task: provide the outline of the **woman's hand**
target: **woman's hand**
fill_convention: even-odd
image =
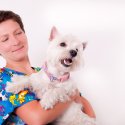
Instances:
[[[93,118],[97,118],[96,117],[95,113],[91,105],[87,99],[81,96],[80,95],[79,101],[83,106],[84,107],[83,110],[84,113]]]
[[[76,102],[77,103],[81,103],[81,99],[79,98],[81,98],[80,93],[78,89],[76,89],[75,93],[72,97],[71,95],[71,100]]]
[[[83,112],[89,116],[93,118],[97,118],[96,117],[95,113],[92,107],[87,99],[81,96],[80,97],[80,93],[77,89],[75,95],[70,98],[77,103],[81,103],[82,104],[84,108],[83,107]]]

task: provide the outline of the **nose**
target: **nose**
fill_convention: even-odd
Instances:
[[[19,40],[14,36],[11,37],[12,44],[16,46],[17,45],[19,44]]]
[[[70,50],[70,54],[73,58],[74,57],[77,55],[77,52],[74,50]]]

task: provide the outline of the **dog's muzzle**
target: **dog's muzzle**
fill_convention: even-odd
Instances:
[[[72,62],[72,58],[66,58],[61,60],[61,64],[66,67],[70,67],[71,66],[73,61]]]

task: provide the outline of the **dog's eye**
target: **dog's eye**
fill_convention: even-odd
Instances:
[[[59,46],[65,47],[67,45],[65,44],[67,43],[63,42],[59,44],[61,45]]]
[[[77,53],[78,51],[78,49],[76,48]]]

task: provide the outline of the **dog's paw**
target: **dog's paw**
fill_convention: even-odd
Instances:
[[[46,110],[48,109],[52,109],[53,107],[53,105],[50,105],[52,104],[47,101],[42,99],[40,102],[41,106]]]
[[[59,96],[57,97],[59,102],[66,102],[71,100],[69,95],[68,95],[64,89],[60,88],[59,88],[55,90],[55,93],[59,93],[57,95]]]
[[[14,94],[20,93],[19,92],[23,89],[21,88],[16,84],[18,83],[14,83],[8,82],[7,81],[6,88],[5,87],[6,91]]]
[[[41,106],[45,109],[52,109],[54,105],[58,102],[58,95],[56,92],[55,94],[53,90],[50,90],[46,92],[42,97],[41,101],[40,102]]]

